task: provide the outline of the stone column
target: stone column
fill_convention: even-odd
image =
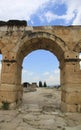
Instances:
[[[61,86],[62,84],[62,88],[61,103],[61,110],[65,112],[81,112],[81,72],[79,63],[79,59],[76,55],[75,57],[67,56],[69,57],[65,59],[64,62],[63,66],[62,67],[62,71],[61,69],[62,73],[62,79],[63,77],[62,82]]]
[[[22,100],[22,92],[23,94],[21,83],[21,69],[22,69],[20,64],[14,59],[5,59],[3,60],[2,61],[2,66],[1,79],[0,94],[0,107],[2,107],[6,101],[7,104],[8,102],[9,108],[9,109],[13,109],[17,107],[20,103]]]

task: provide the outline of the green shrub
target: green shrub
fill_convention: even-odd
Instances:
[[[10,103],[6,101],[2,101],[2,105],[3,103],[2,108],[4,110],[9,110],[9,105]]]

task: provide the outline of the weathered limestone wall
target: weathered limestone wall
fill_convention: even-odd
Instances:
[[[68,62],[66,63],[65,64],[65,68],[64,66],[65,70],[62,72],[64,73],[63,77],[64,75],[63,79],[62,88],[61,105],[62,105],[61,109],[64,111],[77,112],[75,111],[80,112],[81,112],[81,79],[80,81],[81,77],[81,72],[77,69],[77,65],[78,66],[76,62]]]
[[[8,61],[4,60],[2,62],[2,72],[1,79],[0,94],[0,101],[2,105],[2,101],[3,101],[7,102],[6,101],[10,103],[10,108],[15,108],[18,102],[19,104],[22,100],[22,88],[20,82],[21,84],[21,68],[17,63],[16,61],[10,62],[12,61]]]
[[[0,106],[4,105],[3,104],[3,101],[9,102],[10,106],[10,108],[15,108],[22,100],[22,92],[23,92],[21,84],[22,66],[23,59],[24,59],[26,55],[28,55],[31,51],[39,49],[43,49],[48,50],[55,54],[59,61],[60,67],[60,79],[62,88],[61,103],[61,110],[63,111],[76,112],[81,112],[81,72],[79,62],[79,54],[81,51],[81,26],[72,26],[68,27],[58,26],[30,27],[29,26],[25,27],[9,26],[11,27],[6,26],[2,26],[1,28],[0,26],[0,52],[2,55],[2,68],[1,77],[0,96]]]

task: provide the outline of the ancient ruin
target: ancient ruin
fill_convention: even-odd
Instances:
[[[9,103],[9,108],[11,109],[15,109],[17,105],[19,105],[22,101],[23,92],[21,84],[22,67],[23,59],[31,52],[38,49],[43,49],[48,50],[54,54],[57,58],[59,60],[60,66],[60,80],[62,88],[61,97],[61,110],[64,112],[81,112],[81,73],[80,66],[79,61],[80,63],[79,55],[81,51],[81,26],[67,26],[69,27],[63,26],[42,26],[38,27],[26,26],[20,25],[22,26],[18,26],[14,24],[11,27],[11,23],[9,26],[5,24],[6,25],[2,24],[0,27],[0,52],[2,55],[2,66],[1,77],[0,96],[0,107],[2,107],[4,101]]]

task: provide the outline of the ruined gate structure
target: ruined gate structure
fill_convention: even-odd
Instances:
[[[4,102],[8,102],[9,104],[10,109],[15,109],[17,105],[21,103],[22,101],[23,92],[21,84],[22,67],[23,59],[31,52],[38,49],[43,49],[47,50],[51,52],[56,56],[59,61],[60,66],[60,79],[62,91],[61,96],[61,110],[64,112],[81,112],[81,73],[79,61],[80,61],[79,56],[80,51],[81,53],[81,26],[71,26],[67,27],[61,26],[42,26],[38,27],[26,26],[21,26],[19,27],[15,26],[11,27],[5,26],[1,26],[0,29],[0,52],[2,55],[2,68],[1,75],[0,94],[0,107],[2,107],[3,103]]]

